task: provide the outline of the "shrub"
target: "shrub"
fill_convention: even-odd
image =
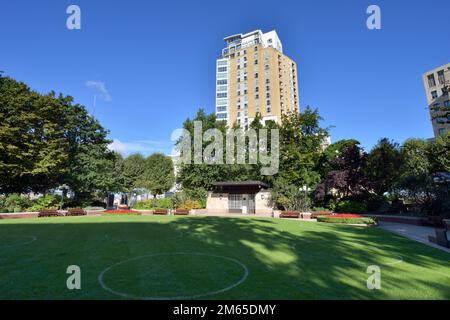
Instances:
[[[372,225],[376,223],[374,219],[369,217],[356,218],[348,217],[342,217],[324,216],[320,216],[316,218],[318,222],[330,223],[349,224],[363,224]]]
[[[198,188],[194,189],[188,189],[184,190],[185,193],[188,199],[196,201],[200,202],[201,208],[206,208],[207,201],[208,195],[208,191],[205,189],[201,188]]]
[[[44,196],[39,198],[33,201],[33,204],[27,208],[27,211],[34,212],[43,211],[41,210],[50,209],[55,209],[59,207],[60,201],[60,197],[59,197],[52,195],[46,195]]]
[[[362,203],[351,200],[343,200],[338,203],[336,207],[336,212],[343,213],[341,212],[356,213],[362,213],[366,211],[367,210],[366,206]]]
[[[155,203],[153,204],[155,205],[154,208],[165,209],[169,209],[173,208],[173,202],[171,198],[163,198],[161,199],[156,199]]]
[[[372,212],[376,211],[381,212],[386,212],[389,210],[390,204],[386,198],[382,196],[381,196],[374,195],[369,197],[364,201],[367,211]]]
[[[10,195],[4,199],[3,207],[9,212],[19,212],[24,210],[30,206],[32,202],[31,201],[28,197],[22,196],[18,194],[12,194]]]
[[[150,210],[158,208],[163,209],[171,209],[173,206],[173,202],[171,198],[163,198],[161,199],[151,199],[140,201],[135,203],[133,208],[139,210]]]
[[[176,193],[173,198],[173,205],[175,208],[186,209],[199,209],[206,208],[207,192],[203,189],[199,189],[198,191],[188,190]]]
[[[181,205],[176,208],[189,210],[196,209],[201,209],[202,207],[201,203],[199,201],[195,200],[186,200],[184,203],[180,204]]]
[[[154,208],[153,203],[153,199],[147,199],[149,200],[145,200],[137,202],[134,204],[133,209],[144,210],[150,210]]]

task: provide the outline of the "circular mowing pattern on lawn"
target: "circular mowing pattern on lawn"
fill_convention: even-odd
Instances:
[[[236,259],[224,256],[202,253],[176,252],[178,253],[159,253],[136,257],[113,264],[99,274],[98,280],[103,289],[127,299],[148,300],[178,300],[195,299],[218,294],[228,291],[242,284],[247,278],[249,273],[248,269],[243,263]],[[113,284],[116,288],[112,288]]]
[[[38,240],[36,236],[24,236],[22,237],[6,237],[6,242],[4,238],[0,238],[0,249],[5,248],[10,248],[14,247],[23,246],[30,244]],[[8,240],[10,240],[11,244]]]

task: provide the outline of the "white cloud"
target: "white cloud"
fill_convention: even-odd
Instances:
[[[111,96],[108,91],[104,82],[100,81],[98,81],[90,80],[86,82],[86,86],[92,89],[98,93],[100,97],[101,98],[106,101],[110,101],[112,100]]]
[[[125,156],[136,153],[140,153],[144,155],[148,155],[155,152],[161,152],[166,154],[170,154],[173,147],[173,143],[169,141],[147,140],[142,140],[131,142],[123,142],[118,139],[114,139],[112,143],[109,145],[109,149],[116,152],[120,153]]]

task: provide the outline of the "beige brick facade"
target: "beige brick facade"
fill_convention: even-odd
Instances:
[[[450,116],[448,113],[450,109],[450,99],[449,95],[450,79],[450,63],[439,67],[427,72],[423,76],[423,80],[427,97],[428,106],[429,106],[431,120],[435,137],[441,135],[445,132],[450,130]]]
[[[261,40],[265,36],[259,30],[246,35],[234,36],[239,40],[252,37],[251,41],[225,51],[218,61],[217,92],[216,114],[218,114],[218,119],[226,120],[230,127],[236,124],[245,127],[252,122],[258,112],[264,121],[271,120],[280,123],[282,114],[291,111],[300,111],[299,104],[297,69],[296,63],[280,51],[282,47],[275,32],[271,32],[277,45],[269,45]],[[226,103],[226,111],[224,106]]]

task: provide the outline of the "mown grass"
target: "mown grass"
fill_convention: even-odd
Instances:
[[[240,299],[450,299],[450,254],[378,229],[274,219],[203,217],[145,216],[103,216],[0,221],[0,299],[90,299],[163,298]],[[81,269],[81,290],[68,290],[66,286],[67,275],[66,270],[69,265],[78,265]],[[382,290],[368,290],[366,283],[368,276],[367,267],[376,264],[381,268]],[[102,273],[103,287],[98,279]]]

